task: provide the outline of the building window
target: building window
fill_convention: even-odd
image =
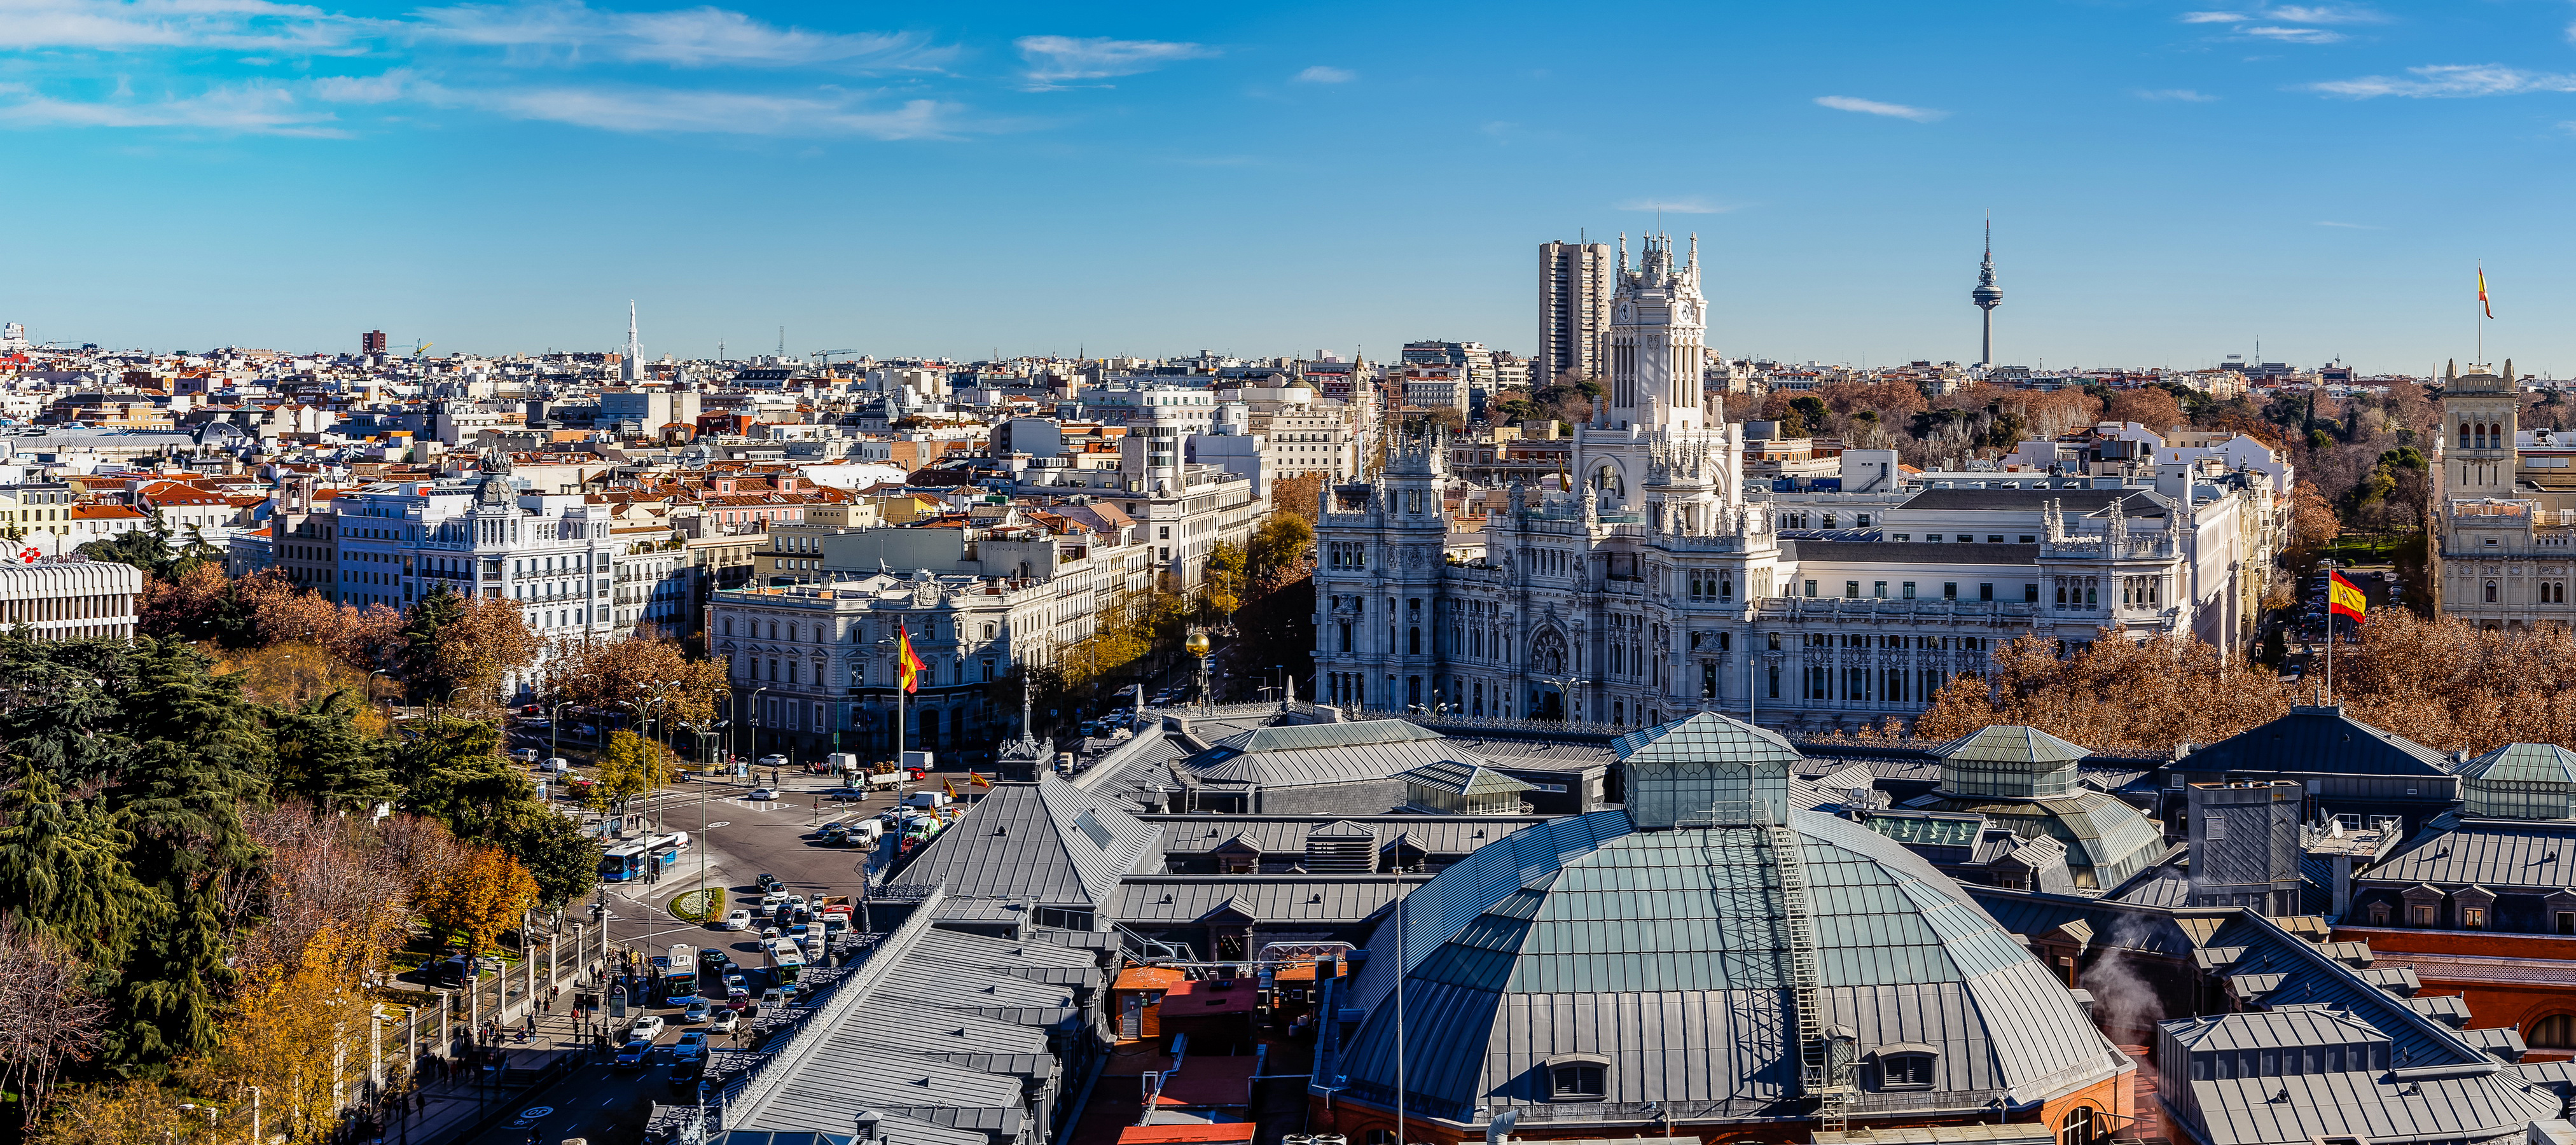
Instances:
[[[2461,923],[2463,929],[2484,929],[2486,921],[2486,912],[2485,908],[2465,907],[2461,911]]]
[[[1804,595],[1808,598],[1815,598],[1818,594],[1818,582],[1815,580],[1806,580],[1804,583]]]
[[[2486,580],[2484,584],[2484,602],[2489,603],[2498,603],[2498,583],[2493,580]]]
[[[2428,904],[2410,904],[2408,908],[2408,925],[2419,927],[2430,927],[2435,925],[2435,908]]]
[[[1902,598],[1908,600],[1916,599],[1916,582],[1902,582]]]
[[[2077,1106],[2063,1120],[2058,1135],[2059,1145],[2093,1145],[2099,1139],[2095,1112],[2089,1106]]]
[[[2530,1025],[2525,1035],[2526,1045],[2535,1048],[2576,1048],[2576,1016],[2561,1014],[2544,1018]]]
[[[1979,600],[1989,602],[1994,600],[1993,584],[1989,583],[1980,583],[1979,588]]]
[[[1929,1089],[1933,1084],[1933,1055],[1920,1053],[1880,1055],[1881,1089]]]
[[[1856,599],[1860,596],[1859,589],[1860,581],[1846,581],[1845,592],[1845,598]]]
[[[2555,933],[2562,935],[2576,935],[2576,911],[2559,911],[2554,914]]]
[[[2391,912],[2389,905],[2385,903],[2374,903],[2367,909],[2371,924],[2384,926],[2390,922]]]
[[[1552,1099],[1560,1101],[1600,1101],[1606,1096],[1606,1067],[1600,1064],[1586,1063],[1570,1063],[1553,1066],[1550,1071]]]

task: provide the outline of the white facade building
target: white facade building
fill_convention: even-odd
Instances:
[[[1745,430],[1702,407],[1699,363],[1705,322],[1695,258],[1677,259],[1669,240],[1649,239],[1639,268],[1621,267],[1609,343],[1610,383],[1601,414],[1574,439],[1571,493],[1514,486],[1479,535],[1448,536],[1441,509],[1450,476],[1439,432],[1389,442],[1387,468],[1374,484],[1329,488],[1317,534],[1317,699],[1396,711],[1437,706],[1469,715],[1645,726],[1707,707],[1769,723],[1820,728],[1915,714],[1951,676],[1986,670],[1994,644],[2036,631],[2072,646],[2112,629],[2133,638],[2184,630],[2233,651],[2247,635],[2240,578],[2255,576],[2245,544],[2243,475],[2222,473],[2220,461],[2159,466],[2154,488],[2082,479],[2045,489],[1933,488],[1886,508],[1874,539],[1784,537],[1769,506],[1744,487]]]

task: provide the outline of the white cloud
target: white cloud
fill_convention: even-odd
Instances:
[[[333,116],[327,111],[301,107],[294,92],[281,87],[255,86],[217,88],[199,95],[148,101],[122,99],[88,102],[58,99],[38,94],[20,84],[0,88],[0,128],[195,128],[230,134],[329,137],[345,136],[348,132],[332,124]]]
[[[2139,98],[2152,101],[2189,102],[2193,103],[2216,102],[2219,97],[2203,93],[2190,89],[2156,89],[2154,90],[2140,90],[2133,93]]]
[[[2235,23],[2251,21],[2254,17],[2243,13],[2212,11],[2186,12],[2179,17],[2180,22],[2192,24],[2219,23]]]
[[[2408,69],[2413,79],[2384,76],[2369,76],[2307,85],[2312,91],[2358,99],[2391,96],[2415,98],[2457,98],[2544,92],[2576,92],[2576,74],[2528,72],[2496,64],[2479,65],[2427,65]]]
[[[411,82],[411,73],[406,69],[395,69],[379,75],[366,77],[324,77],[312,82],[315,97],[330,102],[364,104],[388,103],[403,98]]]
[[[261,0],[0,0],[0,50],[74,49],[120,51],[190,48],[317,54],[345,53],[377,23],[335,14],[314,7]]]
[[[2371,9],[2340,5],[2286,5],[2269,8],[2262,13],[2265,18],[2287,23],[2312,24],[2371,24],[2388,22],[2388,16]]]
[[[1899,118],[1926,123],[1945,118],[1949,113],[1945,111],[1844,96],[1825,96],[1815,98],[1814,103],[1828,108],[1872,115]]]
[[[1068,81],[1104,79],[1147,72],[1173,62],[1216,55],[1216,50],[1196,43],[1125,40],[1046,35],[1023,37],[1013,42],[1029,65],[1026,78],[1032,86],[1049,87]]]
[[[1677,213],[1682,214],[1714,214],[1731,212],[1739,208],[1735,205],[1710,203],[1700,197],[1677,199],[1635,199],[1618,204],[1617,209],[1625,211]]]
[[[1293,78],[1299,82],[1326,84],[1337,84],[1350,82],[1358,78],[1355,72],[1341,68],[1323,65],[1315,65],[1304,69]]]
[[[428,39],[466,45],[508,48],[548,60],[558,54],[570,62],[592,51],[611,59],[688,67],[847,64],[894,68],[929,68],[945,63],[955,53],[913,33],[828,33],[766,24],[739,12],[709,6],[658,12],[618,12],[592,8],[577,0],[556,1],[525,6],[465,5],[420,10],[407,30]]]
[[[2303,28],[2268,26],[2259,26],[2242,29],[2243,34],[2287,43],[2310,44],[2321,44],[2337,42],[2346,38],[2343,34],[2316,28]]]
[[[2381,230],[2385,228],[2378,226],[2335,221],[2321,220],[2314,223],[2315,226],[2342,229],[2367,230]]]
[[[671,132],[779,136],[845,136],[890,140],[952,137],[962,131],[959,106],[928,99],[913,100],[889,109],[869,108],[851,93],[830,91],[811,96],[659,88],[556,86],[514,89],[419,88],[420,96],[433,104],[471,107],[514,118],[633,133]]]

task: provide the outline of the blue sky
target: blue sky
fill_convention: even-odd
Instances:
[[[244,0],[0,0],[0,142],[11,154],[1,312],[40,338],[158,347],[352,348],[361,329],[483,352],[613,348],[636,299],[649,354],[765,351],[851,348],[883,355],[1306,353],[1322,346],[1385,357],[1407,338],[1471,339],[1526,353],[1535,342],[1535,245],[1655,227],[1700,234],[1718,347],[1797,360],[1972,359],[1979,218],[1994,212],[2002,287],[1998,358],[2040,365],[2207,365],[2230,353],[2418,372],[2474,353],[2473,265],[2483,258],[2498,308],[2487,351],[2528,368],[2576,374],[2576,225],[2569,166],[2576,139],[2576,5],[2560,0],[2262,6],[2191,3],[1816,4],[796,5],[665,7],[607,0],[371,7]]]

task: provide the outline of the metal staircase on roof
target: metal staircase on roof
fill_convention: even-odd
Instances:
[[[1677,827],[1702,831],[1702,851],[1711,867],[1742,867],[1748,865],[1721,841],[1728,827],[1746,829],[1756,842],[1751,857],[1755,880],[1720,875],[1721,892],[1739,894],[1750,890],[1757,901],[1738,905],[1752,908],[1729,912],[1735,917],[1772,917],[1779,923],[1782,957],[1780,987],[1786,992],[1800,1064],[1800,1093],[1818,1099],[1819,1133],[1844,1133],[1853,1099],[1854,1048],[1836,1037],[1825,1020],[1820,963],[1810,892],[1798,834],[1787,825],[1774,820],[1767,804],[1757,799],[1680,818]]]

